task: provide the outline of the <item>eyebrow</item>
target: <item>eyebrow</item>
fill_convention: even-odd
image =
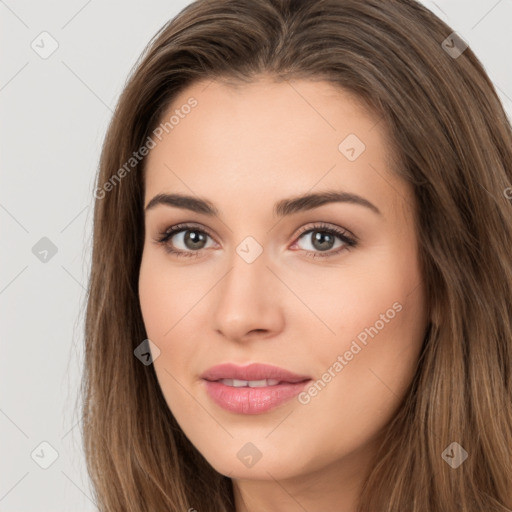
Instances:
[[[367,208],[377,214],[382,215],[380,211],[376,206],[366,199],[358,195],[352,193],[341,191],[327,191],[316,193],[308,194],[281,200],[275,203],[273,211],[275,216],[282,217],[291,215],[296,213],[313,209],[329,203],[347,203],[359,205]],[[178,194],[158,194],[152,198],[145,208],[145,212],[154,208],[158,205],[166,205],[189,210],[198,213],[213,217],[218,216],[220,211],[209,201],[204,199],[186,195]]]

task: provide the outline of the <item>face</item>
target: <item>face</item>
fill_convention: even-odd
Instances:
[[[265,78],[236,88],[216,81],[195,83],[176,98],[164,121],[178,110],[181,114],[172,129],[160,130],[145,164],[145,239],[139,282],[140,304],[148,337],[157,348],[154,368],[167,404],[187,437],[217,471],[239,482],[289,479],[289,483],[323,473],[324,485],[333,476],[363,474],[385,424],[391,420],[413,377],[427,323],[415,229],[412,190],[394,174],[389,161],[389,141],[377,116],[371,114],[350,94],[325,82],[300,81],[276,83]],[[263,368],[262,373],[247,373],[247,366],[256,363],[271,365],[295,374],[295,378]],[[230,369],[202,378],[208,369],[226,362],[243,368],[239,374]]]

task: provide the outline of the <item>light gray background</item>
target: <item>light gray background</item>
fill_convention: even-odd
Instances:
[[[94,183],[102,141],[115,104],[129,72],[144,47],[159,28],[190,2],[186,0],[136,2],[132,0],[122,2],[91,0],[58,0],[39,2],[0,0],[0,120],[1,165],[0,214],[3,241],[0,268],[1,339],[0,372],[0,512],[95,511],[81,447],[77,401],[83,355],[83,322],[90,257]],[[512,68],[510,55],[512,48],[512,0],[424,0],[424,4],[445,21],[466,40],[483,63],[508,113],[512,117]],[[58,43],[58,49],[45,60],[30,47],[33,41],[42,48],[40,33],[46,30]],[[45,236],[58,248],[56,254],[43,263],[33,252],[33,247]],[[42,442],[49,443],[59,456],[46,470],[39,465],[52,462],[52,448]],[[50,39],[45,39],[44,48],[50,49]]]

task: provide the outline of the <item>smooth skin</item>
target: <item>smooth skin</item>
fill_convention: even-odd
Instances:
[[[139,280],[140,303],[147,334],[160,351],[153,365],[167,404],[187,437],[217,471],[233,479],[237,512],[355,511],[357,493],[371,465],[384,426],[392,419],[414,376],[428,320],[414,222],[414,197],[411,187],[398,178],[390,167],[389,139],[381,122],[350,93],[323,81],[274,82],[266,75],[251,83],[235,87],[218,81],[196,82],[174,99],[166,120],[192,96],[199,103],[150,150],[145,169],[145,207],[156,194],[184,194],[209,201],[219,211],[218,218],[161,203],[145,211],[145,240]],[[225,411],[210,399],[200,376],[209,367],[226,361],[241,365],[258,362],[276,365],[317,380],[331,368],[331,379],[306,405],[295,398],[263,414],[246,415]],[[273,215],[274,204],[282,199],[331,190],[348,192],[365,198],[381,212],[350,202],[333,202],[282,217]],[[376,324],[378,332],[338,371],[332,369],[335,362],[349,350],[357,336]],[[321,222],[357,237],[358,243],[354,248],[327,232],[301,234]],[[367,147],[353,162],[338,147],[352,133]],[[253,237],[263,251],[251,264],[241,257],[237,250],[246,238]],[[249,442],[261,453],[261,458],[249,468],[236,455]],[[181,223],[194,223],[193,227],[174,235],[165,245],[156,241],[167,229]],[[397,302],[402,308],[387,321],[375,324]],[[193,257],[178,257],[166,251],[166,245],[182,252],[193,253]]]

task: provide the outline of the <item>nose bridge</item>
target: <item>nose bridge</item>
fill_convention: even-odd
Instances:
[[[248,240],[246,245],[243,241],[237,248],[231,261],[231,266],[227,274],[219,285],[216,301],[215,312],[215,320],[217,328],[230,338],[241,338],[251,330],[262,330],[274,329],[279,315],[278,298],[276,293],[269,293],[272,287],[270,281],[275,279],[271,271],[267,268],[268,262],[265,251],[255,254],[256,247]]]
[[[222,294],[221,300],[227,302],[234,301],[234,305],[239,304],[242,306],[252,304],[252,308],[265,297],[265,288],[268,284],[268,279],[271,273],[267,267],[268,262],[266,256],[263,252],[252,260],[246,257],[251,253],[251,249],[245,253],[243,243],[237,249],[231,261],[231,266],[229,272],[226,276],[222,285]],[[232,303],[229,307],[233,307]]]

